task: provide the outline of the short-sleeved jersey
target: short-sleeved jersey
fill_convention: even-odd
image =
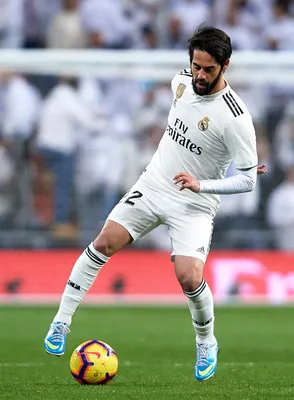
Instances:
[[[139,179],[138,184],[142,183],[153,192],[160,192],[167,196],[178,197],[179,203],[187,205],[189,209],[201,210],[215,216],[220,200],[218,195],[199,193],[194,193],[189,190],[179,191],[179,186],[174,184],[173,179],[178,172],[184,171],[190,174],[198,180],[212,180],[224,178],[227,169],[232,160],[237,169],[248,169],[257,165],[256,141],[255,132],[251,117],[244,103],[228,84],[224,89],[214,94],[203,96],[196,95],[192,87],[192,75],[190,69],[185,69],[175,76],[171,84],[174,97],[168,119],[168,124],[157,150],[148,166]]]

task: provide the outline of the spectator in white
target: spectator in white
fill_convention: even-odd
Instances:
[[[24,5],[25,25],[24,29],[25,35],[25,41],[24,46],[28,48],[43,47],[45,46],[47,33],[50,25],[51,21],[61,8],[61,0],[24,0]]]
[[[282,50],[289,51],[294,50],[294,17],[290,14],[291,8],[290,9],[291,0],[274,0],[273,9],[273,20],[265,31],[265,41],[268,49],[273,50]]]
[[[210,23],[211,10],[209,5],[203,0],[180,0],[173,5],[172,4],[167,16],[169,22],[168,25],[170,41],[169,47],[174,48],[185,48],[188,39],[195,29],[195,26],[197,26],[204,22]]]
[[[107,83],[104,101],[107,106],[111,116],[111,121],[107,131],[112,132],[112,136],[116,143],[115,145],[122,156],[122,163],[119,170],[120,176],[120,187],[115,189],[124,194],[128,189],[128,187],[134,183],[138,176],[133,166],[136,162],[137,155],[136,142],[138,132],[135,127],[136,122],[136,118],[140,118],[140,114],[143,97],[142,89],[139,82],[126,79],[115,79]]]
[[[84,0],[81,4],[81,12],[82,24],[89,37],[90,45],[92,47],[107,48],[126,48],[131,46],[131,29],[128,18],[124,13],[124,9],[120,1],[120,0]]]
[[[151,49],[157,47],[157,21],[159,5],[158,3],[162,3],[155,0],[125,0],[124,3],[125,14],[128,18],[130,23],[131,35],[133,39],[132,47],[140,49]],[[161,20],[161,24],[163,23]]]
[[[154,26],[151,24],[147,24],[142,26],[141,27],[140,32],[141,40],[140,45],[137,47],[144,49],[153,49],[157,48],[157,41],[156,32]]]
[[[116,183],[116,175],[117,165],[120,165],[120,154],[116,152],[117,145],[116,141],[111,142],[113,129],[108,130],[106,126],[109,116],[109,111],[105,106],[104,100],[105,96],[102,87],[101,82],[94,78],[88,76],[81,79],[79,87],[79,93],[92,111],[100,115],[101,121],[101,133],[98,135],[87,129],[80,129],[77,158],[75,184],[77,189],[78,197],[79,244],[80,246],[84,246],[86,242],[90,240],[95,230],[101,226],[105,213],[105,199],[108,195],[107,185],[111,186]]]
[[[294,251],[294,201],[294,163],[287,172],[286,178],[271,194],[268,201],[267,214],[268,223],[274,230],[275,241],[278,249]]]
[[[78,212],[80,232],[79,237],[79,245],[84,246],[89,240],[93,236],[93,232],[101,228],[104,222],[104,218],[114,204],[118,201],[121,196],[119,189],[120,180],[123,169],[124,162],[117,139],[109,135],[92,135],[88,133],[86,137],[79,149],[78,155],[77,172],[77,186],[79,194]],[[106,129],[104,133],[108,133]]]
[[[272,12],[271,8],[272,6],[273,0],[224,0],[220,1],[213,1],[212,14],[213,24],[219,26],[224,26],[227,22],[229,13],[232,15],[232,11],[237,11],[236,17],[239,21],[241,28],[241,25],[248,29],[252,26],[254,32],[259,31],[262,33],[264,29],[268,26],[271,20],[272,16]],[[264,48],[264,44],[262,41],[262,36],[260,39],[259,44],[260,48]],[[250,36],[252,32],[248,32]],[[255,36],[255,42],[257,39]]]
[[[33,132],[39,116],[41,97],[36,87],[29,83],[29,82],[23,75],[7,72],[5,74],[7,81],[7,90],[4,105],[4,111],[2,123],[2,132],[5,140],[9,141],[16,137],[21,138],[25,140],[29,139]]]
[[[85,32],[82,27],[81,20],[79,12],[79,0],[63,0],[62,8],[54,17],[51,22],[49,26],[47,37],[47,47],[52,48],[67,48],[71,49],[78,48],[83,48],[87,47],[87,37]]]
[[[77,159],[77,186],[79,194],[79,209],[80,245],[85,245],[89,241],[96,229],[101,228],[107,215],[120,198],[136,180],[142,171],[138,166],[140,156],[135,142],[133,120],[130,115],[135,114],[135,108],[140,106],[136,90],[136,85],[132,86],[130,82],[126,80],[114,81],[106,87],[108,93],[103,92],[97,81],[89,79],[82,79],[80,90],[82,96],[92,110],[105,116],[104,120],[105,124],[100,135],[94,135],[89,132],[82,132]],[[124,97],[128,90],[128,100]]]
[[[170,0],[165,0],[161,1],[155,0],[141,0],[142,3],[147,4],[152,11],[152,14],[149,13],[150,19],[149,17],[149,22],[152,23],[152,27],[154,31],[154,35],[156,39],[156,48],[169,48],[171,45],[169,34],[170,34],[169,29],[169,19],[166,17],[169,13],[171,8],[175,6],[175,4],[172,4]]]
[[[120,177],[119,181],[120,185],[116,187],[112,185],[108,185],[110,190],[109,195],[112,199],[115,197],[114,192],[111,196],[111,191],[118,193],[125,193],[128,189],[130,184],[134,183],[138,176],[132,166],[136,162],[137,152],[135,143],[138,132],[135,128],[136,119],[140,118],[140,114],[143,95],[140,83],[137,81],[126,79],[114,79],[107,82],[104,100],[111,116],[111,121],[107,129],[112,133],[112,138],[115,142],[113,145],[122,157],[121,162],[117,156],[117,161],[113,165],[113,170],[108,173],[116,175],[115,168]]]
[[[18,171],[17,176],[16,187],[17,211],[15,215],[15,225],[21,227],[27,226],[33,222],[35,218],[34,216],[32,196],[32,185],[33,173],[31,163],[31,154],[30,150],[38,119],[40,114],[41,100],[40,94],[35,87],[31,84],[21,75],[7,72],[2,77],[6,82],[7,87],[3,107],[3,117],[1,123],[2,137],[10,155],[15,163],[16,170]]]
[[[97,132],[101,129],[101,122],[97,115],[91,112],[86,104],[77,91],[78,85],[78,80],[73,77],[60,77],[59,82],[45,100],[41,114],[39,128],[36,141],[37,148],[51,171],[55,181],[54,200],[54,224],[53,234],[59,237],[71,236],[73,231],[73,227],[70,216],[71,215],[72,195],[75,167],[75,159],[79,136],[79,130],[82,128]]]
[[[105,124],[103,131],[100,135],[93,135],[86,133],[86,140],[80,143],[78,155],[77,172],[77,186],[79,190],[79,212],[81,233],[80,238],[80,244],[85,244],[97,228],[101,228],[104,223],[105,218],[109,213],[111,209],[119,200],[126,191],[129,183],[133,184],[140,174],[137,169],[139,153],[132,136],[130,134],[132,131],[131,120],[124,114],[110,114],[108,123]]]
[[[22,47],[24,40],[24,0],[0,0],[0,48],[18,48]]]
[[[170,106],[171,96],[171,91],[170,86],[164,83],[156,83],[146,82],[145,88],[143,85],[141,92],[142,94],[140,105],[140,112],[137,116],[137,123],[138,129],[144,129],[146,124],[150,126],[154,125],[156,118],[159,124],[161,121],[166,119],[169,113],[168,103]]]
[[[258,5],[249,0],[228,0],[228,8],[226,8],[226,13],[225,18],[222,24],[220,24],[221,28],[228,32],[231,37],[232,43],[232,48],[240,50],[256,50],[262,46],[261,38],[262,30],[261,10],[260,10]]]
[[[293,165],[294,157],[294,101],[290,101],[287,105],[285,109],[284,114],[282,118],[277,127],[274,140],[274,147],[276,151],[276,158],[279,165],[285,172],[289,167]]]
[[[105,84],[105,90],[104,103],[107,108],[111,113],[116,114],[125,114],[129,116],[132,120],[137,114],[140,110],[140,106],[142,103],[143,96],[142,89],[142,84],[140,81],[131,79],[123,78],[117,78],[113,77],[112,80],[108,80]]]

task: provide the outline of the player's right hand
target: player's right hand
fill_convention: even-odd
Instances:
[[[199,193],[200,188],[200,184],[199,181],[192,176],[186,172],[181,172],[177,174],[176,174],[174,178],[173,179],[175,184],[181,183],[181,186],[179,190],[181,191],[185,189],[188,189],[195,193]]]

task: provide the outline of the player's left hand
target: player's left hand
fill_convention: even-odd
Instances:
[[[265,173],[267,173],[266,165],[264,164],[260,165],[258,165],[257,168],[257,175],[261,175]]]
[[[181,183],[181,186],[179,190],[181,191],[185,189],[188,189],[195,193],[199,193],[200,188],[200,184],[199,181],[192,176],[186,172],[181,172],[177,174],[176,174],[174,178],[173,179],[175,184],[180,183]]]

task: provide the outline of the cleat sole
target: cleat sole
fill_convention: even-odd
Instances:
[[[210,376],[200,380],[199,381],[196,377],[196,381],[198,382],[202,382],[207,380],[213,377],[216,371],[214,371]]]
[[[64,353],[65,352],[58,354],[57,354],[50,352],[46,349],[45,350],[48,355],[54,355],[58,357],[62,356]]]

